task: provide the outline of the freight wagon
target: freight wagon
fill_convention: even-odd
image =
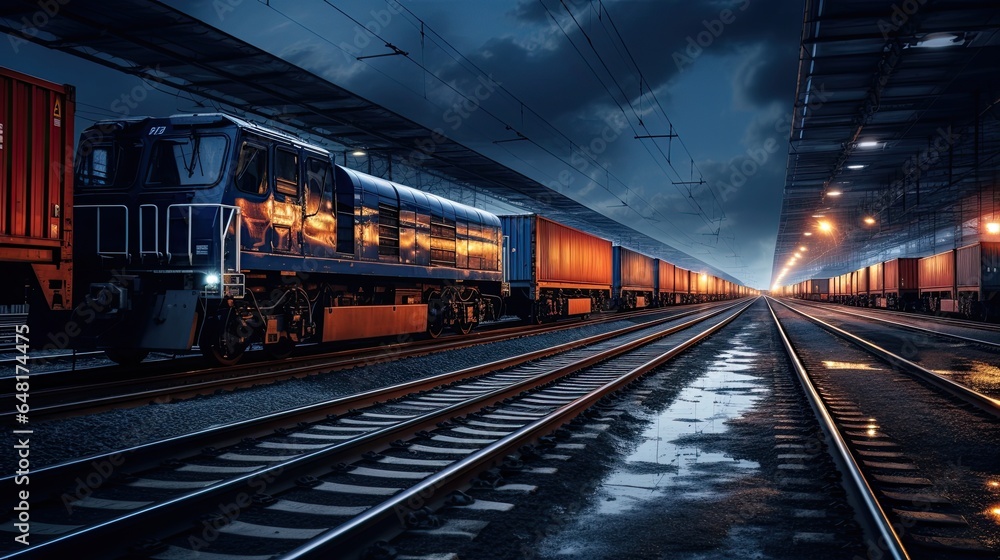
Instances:
[[[693,303],[695,300],[691,290],[690,277],[690,271],[679,266],[675,266],[674,278],[677,303]]]
[[[955,296],[955,266],[954,251],[950,250],[945,252],[919,259],[918,284],[921,310],[929,312],[958,312],[957,300]]]
[[[1000,316],[1000,242],[981,242],[955,249],[957,312],[967,317],[983,320]]]
[[[0,276],[0,305],[30,303],[33,318],[44,318],[54,312],[70,310],[73,302],[73,238],[73,160],[75,93],[73,86],[55,84],[0,67],[0,204],[0,258],[4,271]]]
[[[507,313],[537,322],[572,316],[582,316],[606,309],[611,298],[612,280],[612,243],[606,240],[536,215],[500,216],[502,229],[507,238],[506,257],[507,261],[506,280],[509,284],[511,295],[507,302]]]
[[[653,305],[654,301],[655,280],[654,276],[655,264],[653,258],[620,246],[613,246],[612,287],[613,306],[621,310],[643,308]]]
[[[884,262],[884,287],[883,298],[877,301],[877,307],[895,310],[916,310],[919,300],[918,273],[919,275],[919,258],[898,258]]]

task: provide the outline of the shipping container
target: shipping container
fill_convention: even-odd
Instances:
[[[871,295],[881,296],[884,290],[884,263],[876,263],[868,267],[869,291]]]
[[[923,310],[933,312],[958,313],[958,301],[955,296],[955,250],[950,250],[931,256],[920,259],[918,277],[919,294],[921,299]]]
[[[605,309],[610,298],[612,279],[612,242],[537,215],[500,216],[502,229],[508,240],[505,255],[507,264],[505,274],[511,289],[508,313],[539,321],[574,315],[584,315]]]
[[[916,291],[919,287],[918,282],[919,259],[915,258],[899,258],[884,262],[884,288],[886,292]]]
[[[75,93],[73,86],[56,84],[0,67],[0,262],[4,263],[5,272],[0,278],[0,304],[30,304],[44,310],[68,311],[72,305],[72,206]],[[25,286],[30,288],[31,302],[24,301]]]
[[[689,270],[675,265],[675,293],[678,294],[679,299],[678,303],[686,303],[693,301],[690,297],[691,291]]]
[[[920,259],[918,278],[920,292],[950,292],[955,286],[954,264],[954,251],[949,250],[936,255]]]
[[[1000,316],[1000,264],[1000,242],[981,242],[955,250],[956,278],[956,285],[958,304],[957,312],[969,318],[982,319]]]
[[[653,258],[620,246],[614,246],[613,250],[612,289],[614,296],[618,298],[617,306],[621,309],[629,309],[646,307],[653,304],[654,280],[654,262]]]

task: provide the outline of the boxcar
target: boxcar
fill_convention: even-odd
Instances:
[[[72,206],[75,93],[73,86],[55,84],[0,67],[0,204],[0,262],[4,263],[5,274],[0,275],[0,305],[23,305],[29,297],[34,317],[44,317],[47,312],[69,310],[73,303],[72,282]]]
[[[643,308],[653,304],[654,284],[654,262],[653,258],[620,246],[613,246],[613,269],[612,290],[614,302],[618,308],[623,310],[630,309]]]
[[[542,321],[563,317],[584,315],[605,309],[611,297],[612,273],[612,243],[606,240],[536,215],[501,216],[502,231],[508,237],[506,274],[511,290],[507,312],[527,320]]]
[[[866,307],[878,307],[878,302],[884,299],[884,263],[881,262],[867,266],[869,287]]]
[[[804,281],[803,296],[806,299],[817,301],[826,301],[829,299],[830,289],[830,279],[814,279]]]
[[[675,266],[675,291],[677,303],[690,303],[694,301],[694,297],[692,295],[690,280],[690,274],[688,270],[678,266]]]
[[[978,319],[996,318],[1000,312],[1000,260],[1000,242],[982,242],[956,249],[955,254],[956,276],[956,291],[958,302],[958,312],[967,317]]]
[[[919,259],[918,283],[922,310],[932,312],[949,312],[953,313],[958,311],[957,300],[954,296],[955,282],[955,271],[954,250],[950,250],[935,255]]]
[[[877,307],[898,310],[911,310],[915,309],[919,300],[918,274],[920,258],[899,258],[884,262],[884,297],[877,301]]]

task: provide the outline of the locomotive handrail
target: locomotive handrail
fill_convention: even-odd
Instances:
[[[129,209],[127,205],[113,204],[95,204],[93,205],[74,205],[74,209],[91,208],[96,208],[97,219],[96,236],[97,244],[96,251],[100,256],[113,255],[119,255],[123,256],[130,261],[129,246]],[[125,234],[124,241],[124,251],[106,251],[102,250],[101,241],[101,210],[104,208],[121,208],[124,212],[124,230]]]
[[[146,254],[151,254],[157,257],[161,256],[159,249],[159,227],[158,206],[154,204],[143,204],[139,206],[139,254],[141,260]],[[154,212],[154,246],[153,251],[148,251],[144,250],[145,245],[144,241],[143,212],[144,208],[152,208]]]
[[[221,286],[217,295],[222,296],[225,292],[224,287],[236,287],[239,283],[228,283],[224,280],[237,276],[227,272],[238,272],[240,268],[240,226],[239,221],[241,214],[239,207],[230,205],[211,203],[187,203],[169,205],[166,210],[166,254],[168,262],[173,258],[174,254],[170,251],[171,247],[170,242],[171,214],[176,209],[187,209],[187,225],[186,252],[188,263],[194,264],[193,237],[193,209],[197,207],[202,208],[215,208],[219,217],[218,223],[219,227],[217,240],[219,244],[219,253],[216,273]],[[236,220],[234,239],[234,264],[231,271],[227,271],[226,262],[226,232]],[[229,210],[228,215],[222,212]]]

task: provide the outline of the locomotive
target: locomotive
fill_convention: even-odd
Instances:
[[[277,131],[223,113],[107,120],[95,124],[81,134],[75,166],[76,259],[77,283],[88,292],[72,318],[81,331],[76,346],[104,349],[116,363],[138,363],[150,350],[186,351],[196,344],[209,359],[221,364],[234,364],[255,341],[273,356],[287,355],[296,344],[427,333],[434,338],[449,328],[466,334],[479,322],[499,316],[503,303],[502,235],[499,219],[490,213],[336,165],[330,151]]]

